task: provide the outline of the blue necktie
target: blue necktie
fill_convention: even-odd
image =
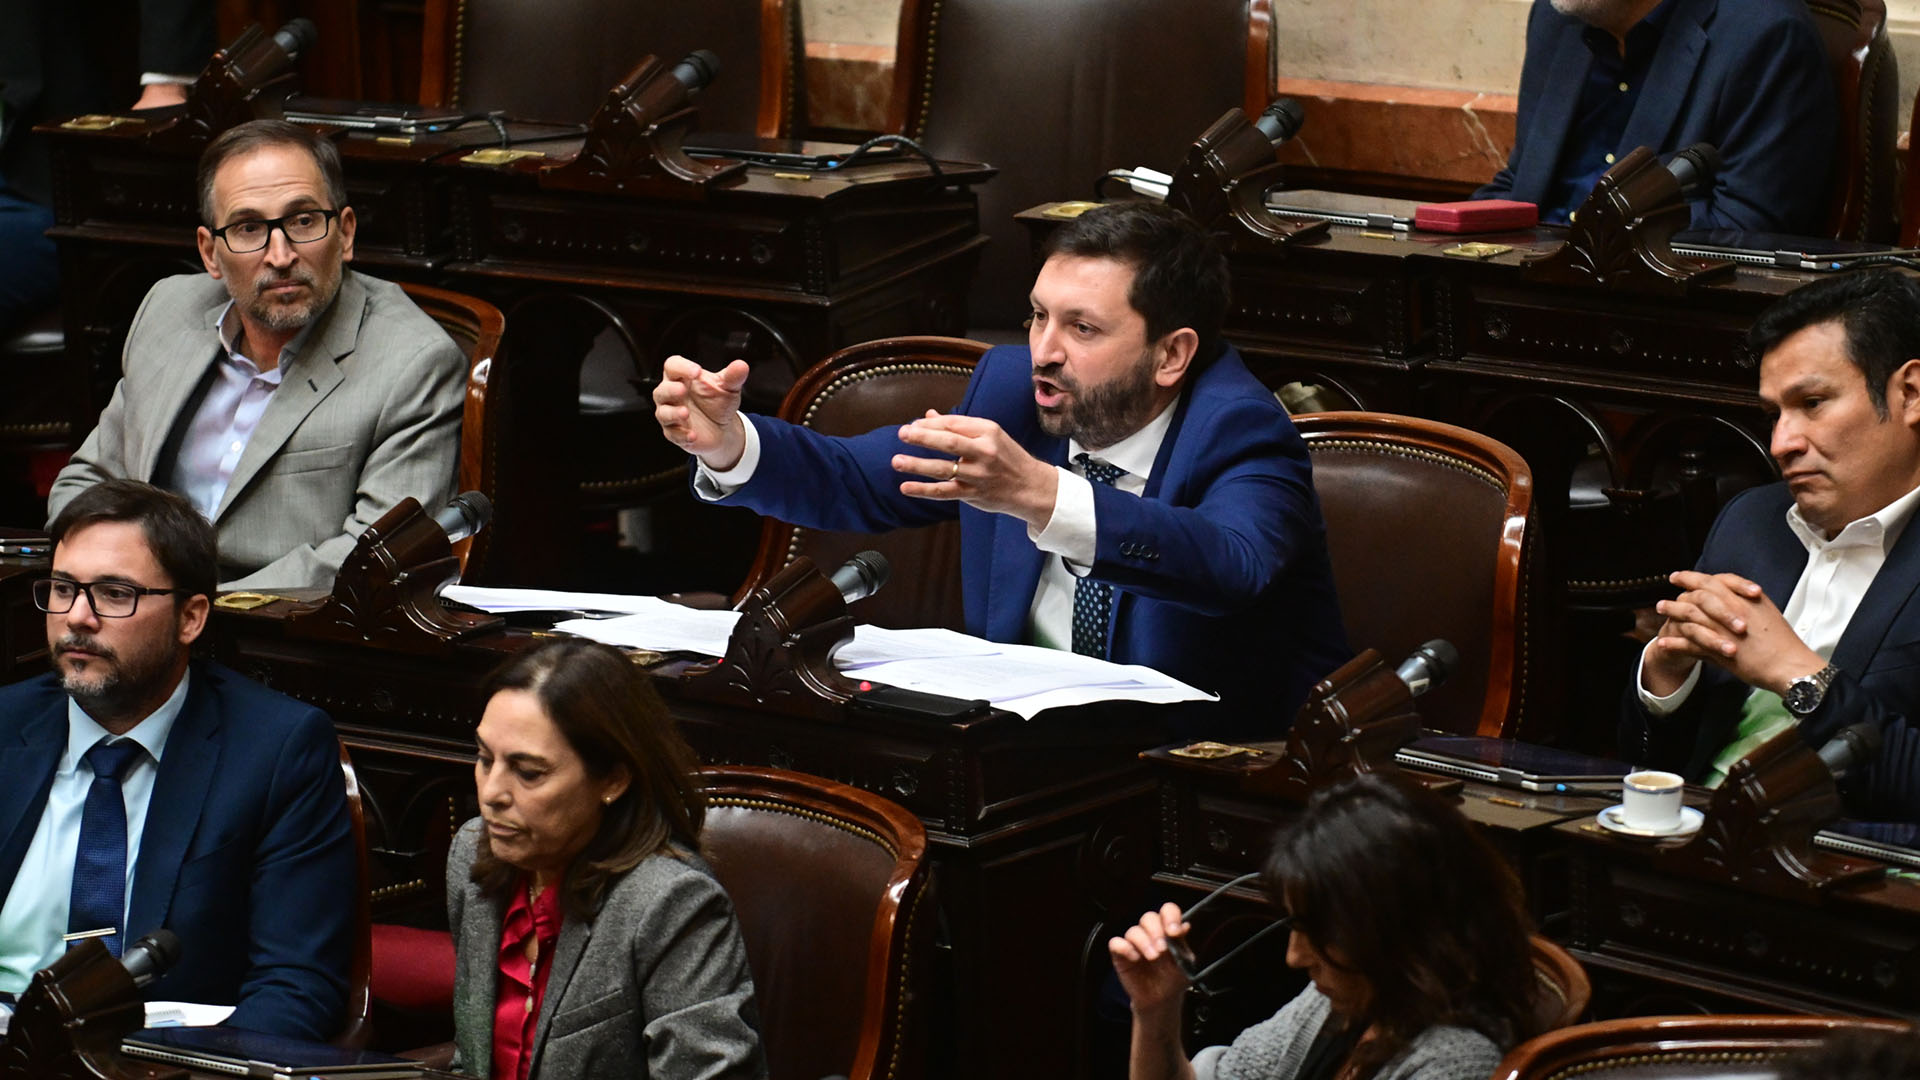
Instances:
[[[1112,586],[1083,575],[1077,579],[1074,598],[1072,644],[1075,653],[1105,658],[1107,654],[1107,640],[1112,600]],[[1074,458],[1087,478],[1094,483],[1110,486],[1126,471],[1104,462],[1096,460],[1084,452]]]
[[[127,820],[120,780],[145,750],[137,741],[125,740],[110,744],[104,740],[87,751],[85,759],[95,774],[84,803],[80,836],[75,859],[68,923],[69,934],[111,927],[117,932],[101,939],[112,954],[119,957],[122,947],[128,841]]]

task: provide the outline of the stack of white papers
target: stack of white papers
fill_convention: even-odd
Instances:
[[[145,1003],[144,1026],[149,1028],[166,1027],[196,1027],[217,1025],[228,1019],[236,1008],[230,1005],[214,1005],[186,1002],[153,1001]],[[0,1005],[0,1036],[6,1035],[13,1010],[10,1006]]]
[[[996,707],[1030,718],[1044,709],[1111,700],[1162,703],[1216,698],[1148,667],[1118,664],[1054,649],[992,642],[942,628],[895,630],[860,625],[853,640],[836,653],[835,665],[848,675],[866,681],[963,699],[986,699]],[[692,609],[652,597],[454,586],[444,592],[451,599],[496,612],[551,609],[628,613],[616,618],[578,618],[557,623],[555,629],[621,647],[722,656],[740,613]]]

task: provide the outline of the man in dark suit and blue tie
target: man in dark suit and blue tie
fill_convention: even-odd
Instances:
[[[1771,449],[1785,480],[1745,491],[1726,504],[1713,528],[1696,569],[1671,576],[1682,595],[1657,605],[1666,622],[1643,652],[1636,687],[1629,690],[1621,736],[1621,755],[1713,785],[1750,749],[1790,730],[1815,750],[1855,723],[1873,724],[1884,740],[1878,757],[1847,772],[1840,789],[1850,815],[1887,822],[1920,823],[1920,530],[1912,527],[1920,496],[1920,282],[1900,270],[1861,271],[1803,286],[1763,313],[1750,330],[1749,345],[1761,357],[1759,398],[1774,418]]]
[[[1028,348],[1000,347],[983,355],[959,409],[848,439],[830,438],[774,419],[738,414],[745,362],[711,373],[682,358],[668,359],[654,402],[665,435],[696,456],[695,493],[810,528],[874,532],[955,518],[962,523],[962,586],[968,631],[996,641],[1031,642],[1155,668],[1221,696],[1224,705],[1202,721],[1209,735],[1284,731],[1311,686],[1349,658],[1306,448],[1280,405],[1219,337],[1229,292],[1225,259],[1211,238],[1182,215],[1158,203],[1126,202],[1091,210],[1052,235],[1033,292]]]
[[[231,1025],[307,1039],[331,1039],[343,1024],[357,884],[356,859],[334,727],[324,714],[216,665],[189,662],[189,649],[205,628],[218,571],[213,527],[181,497],[139,482],[111,479],[70,501],[49,529],[55,547],[50,576],[34,583],[35,602],[44,610],[55,673],[0,690],[0,991],[16,995],[73,941],[99,937],[114,953],[156,928],[170,928],[183,943],[180,961],[145,990],[148,999],[235,1005]]]

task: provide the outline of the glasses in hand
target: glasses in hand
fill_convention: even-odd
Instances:
[[[1169,939],[1169,951],[1175,963],[1194,988],[1204,993],[1203,983],[1225,965],[1253,945],[1279,931],[1290,930],[1293,920],[1289,917],[1283,917],[1258,931],[1203,968],[1198,966],[1198,960],[1187,941],[1186,935]],[[1242,875],[1220,886],[1182,913],[1181,921],[1191,925],[1192,917],[1218,898],[1232,890],[1254,883],[1262,876],[1256,872]]]

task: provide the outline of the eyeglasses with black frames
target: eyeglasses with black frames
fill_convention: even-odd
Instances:
[[[328,236],[332,222],[338,215],[338,211],[330,209],[308,209],[271,219],[248,219],[210,230],[213,235],[222,239],[233,254],[255,253],[269,245],[273,230],[281,230],[291,244],[303,244],[315,242]]]
[[[89,607],[95,615],[104,618],[129,617],[136,613],[140,597],[152,595],[190,595],[187,589],[145,587],[117,581],[82,582],[66,578],[41,578],[33,582],[32,594],[35,605],[45,613],[62,614],[70,611],[81,594],[86,594]]]
[[[1184,937],[1169,940],[1169,951],[1176,965],[1188,979],[1192,988],[1204,994],[1211,993],[1203,984],[1225,965],[1255,944],[1277,932],[1290,930],[1293,920],[1289,917],[1283,917],[1261,929],[1203,968],[1198,966],[1198,960]],[[1262,876],[1259,872],[1242,875],[1220,886],[1182,913],[1181,921],[1191,925],[1192,917],[1222,895],[1255,882]]]

